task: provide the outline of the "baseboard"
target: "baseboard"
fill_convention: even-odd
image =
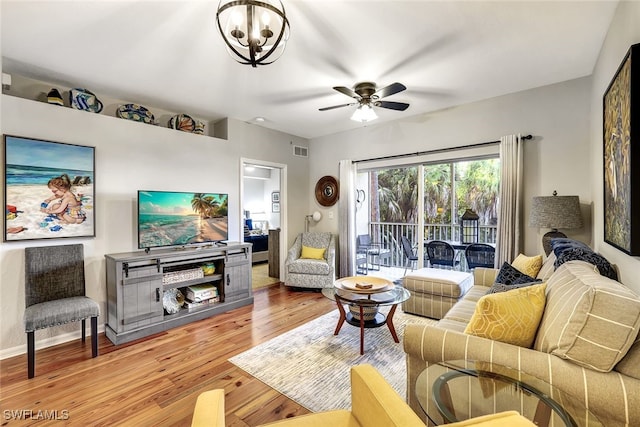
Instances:
[[[75,340],[81,339],[81,331],[74,331],[37,341],[35,342],[36,351],[45,348],[53,346]],[[26,344],[6,349],[0,350],[0,360],[24,354],[27,352],[27,345]],[[98,334],[103,333],[105,329],[103,324],[98,324]],[[89,341],[91,339],[90,330],[88,330],[86,336]]]

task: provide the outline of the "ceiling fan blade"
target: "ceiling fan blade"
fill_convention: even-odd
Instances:
[[[361,97],[351,89],[343,86],[335,86],[337,87],[333,87],[333,89],[348,96],[353,98],[358,99]]]
[[[400,83],[396,82],[379,90],[374,93],[372,97],[375,98],[377,95],[377,99],[380,99],[400,92],[406,90],[406,86]]]
[[[344,104],[327,107],[321,108],[320,107],[319,111],[325,111],[334,109],[339,108],[356,105],[359,103],[346,103],[348,104]]]
[[[388,101],[376,101],[374,104],[375,106],[390,109],[402,111],[406,110],[409,106],[409,104],[405,103],[396,102]]]

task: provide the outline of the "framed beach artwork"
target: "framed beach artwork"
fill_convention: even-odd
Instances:
[[[640,255],[640,167],[640,84],[640,44],[634,44],[628,51],[603,96],[603,133],[604,241],[632,256]]]
[[[95,148],[91,147],[22,137],[8,135],[4,135],[4,201],[5,207],[4,242],[75,237],[95,237],[94,195],[95,175]]]

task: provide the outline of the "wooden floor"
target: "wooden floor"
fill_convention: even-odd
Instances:
[[[1,425],[61,425],[61,421],[35,420],[39,416],[67,418],[66,425],[90,426],[189,426],[197,394],[209,389],[225,388],[226,426],[251,426],[308,413],[305,409],[249,375],[226,360],[233,356],[335,309],[335,304],[318,292],[289,290],[282,285],[255,290],[253,305],[170,330],[134,343],[115,346],[101,333],[99,339],[99,356],[93,360],[89,336],[84,344],[79,340],[40,350],[36,354],[36,378],[27,380],[26,354],[0,361],[0,409]],[[30,412],[33,418],[28,422],[12,419]]]

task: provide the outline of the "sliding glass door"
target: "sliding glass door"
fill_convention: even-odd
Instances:
[[[460,241],[460,218],[467,209],[477,214],[479,230],[477,242],[495,244],[498,216],[500,167],[498,158],[489,158],[433,163],[371,170],[359,172],[357,182],[359,198],[356,215],[358,235],[368,234],[370,239],[390,251],[391,255],[383,260],[382,267],[402,269],[406,266],[415,267],[428,264],[423,261],[424,243],[431,240]],[[410,252],[403,243],[403,238],[409,243]],[[400,270],[395,273],[400,274],[404,270]]]

